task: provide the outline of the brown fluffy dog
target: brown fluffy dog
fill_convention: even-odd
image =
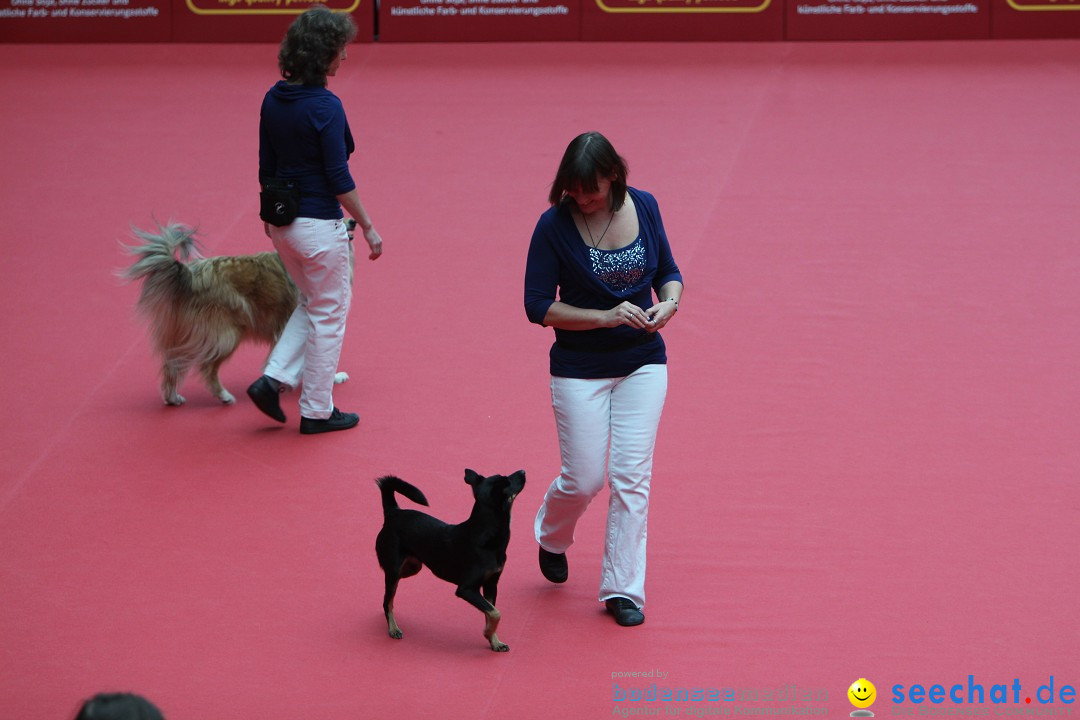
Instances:
[[[179,224],[158,225],[158,235],[133,227],[134,234],[143,241],[142,245],[124,247],[138,259],[121,274],[129,280],[143,280],[137,307],[147,318],[155,349],[161,360],[161,393],[166,405],[182,405],[186,400],[176,391],[188,369],[197,366],[209,391],[223,403],[232,404],[236,398],[221,384],[218,374],[220,368],[243,341],[254,341],[271,345],[277,340],[297,304],[298,293],[276,252],[264,252],[252,255],[201,257],[193,229]],[[341,382],[348,377],[339,372],[336,382]]]

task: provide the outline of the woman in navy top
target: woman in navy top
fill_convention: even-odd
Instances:
[[[351,16],[317,5],[296,17],[279,49],[279,67],[283,78],[265,94],[260,114],[259,177],[285,179],[298,183],[301,193],[298,217],[283,228],[263,224],[300,294],[299,304],[269,356],[264,374],[247,389],[257,407],[278,422],[286,422],[279,401],[279,392],[302,383],[300,432],[309,434],[348,429],[358,424],[359,415],[339,411],[333,404],[332,391],[344,336],[346,318],[351,298],[350,246],[342,206],[362,229],[373,261],[382,255],[382,242],[359,199],[347,162],[355,146],[340,98],[327,89],[327,77],[334,76],[347,55],[347,45],[358,32]]]
[[[620,625],[638,625],[644,621],[647,510],[655,439],[667,389],[666,347],[658,331],[674,318],[683,289],[682,277],[671,252],[655,197],[626,185],[627,165],[604,136],[592,131],[576,137],[565,151],[549,196],[551,207],[541,215],[532,237],[526,265],[524,303],[529,321],[554,328],[555,340],[550,352],[551,391],[560,445],[561,470],[546,493],[535,523],[541,572],[552,582],[565,582],[568,576],[567,550],[573,542],[576,523],[606,481],[611,486],[599,598]]]

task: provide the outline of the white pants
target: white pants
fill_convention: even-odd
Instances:
[[[646,558],[647,515],[655,438],[667,391],[667,365],[646,365],[625,378],[587,379],[552,377],[551,390],[561,452],[561,472],[548,489],[534,523],[537,542],[549,552],[564,553],[573,542],[576,523],[608,479],[610,491],[599,600],[622,596],[643,607]]]
[[[346,318],[351,299],[348,235],[343,220],[297,218],[291,225],[271,228],[271,238],[288,273],[299,289],[300,299],[281,336],[271,352],[264,373],[290,387],[303,386],[299,404],[302,418],[327,419],[334,408],[332,392],[345,332]]]

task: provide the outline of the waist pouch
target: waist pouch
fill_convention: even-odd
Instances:
[[[269,224],[279,227],[291,224],[298,215],[301,196],[299,185],[295,181],[273,178],[263,178],[259,181],[261,185],[260,198],[260,218]]]

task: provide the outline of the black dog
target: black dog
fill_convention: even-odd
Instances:
[[[457,585],[456,594],[486,614],[483,634],[494,651],[504,652],[510,649],[496,637],[496,630],[501,616],[495,605],[497,585],[506,560],[506,550],[510,535],[510,515],[512,503],[525,484],[525,471],[517,471],[513,475],[484,477],[466,468],[464,481],[471,486],[475,502],[469,518],[461,524],[451,525],[420,511],[399,509],[395,496],[395,491],[421,505],[428,506],[428,501],[417,488],[396,477],[388,476],[376,480],[382,495],[384,524],[376,539],[377,558],[385,574],[384,610],[390,637],[399,639],[403,636],[392,613],[399,579],[416,575],[426,563],[436,577]]]

